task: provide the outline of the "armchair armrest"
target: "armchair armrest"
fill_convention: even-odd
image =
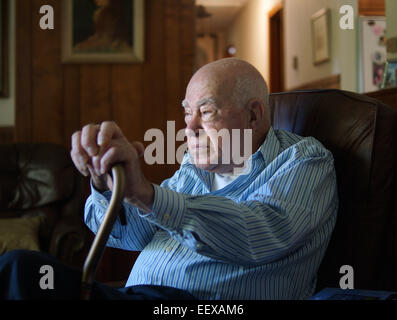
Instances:
[[[65,217],[56,224],[50,243],[50,248],[49,250],[50,254],[66,264],[81,269],[84,262],[85,252],[87,240],[87,231],[85,226],[82,221],[77,220],[76,217],[71,216]]]

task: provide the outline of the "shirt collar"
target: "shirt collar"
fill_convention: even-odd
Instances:
[[[253,154],[253,160],[261,154],[265,163],[265,166],[269,165],[279,154],[280,150],[280,144],[273,128],[274,127],[270,127],[265,140],[255,154]]]

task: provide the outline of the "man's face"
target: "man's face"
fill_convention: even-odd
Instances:
[[[193,158],[195,165],[201,169],[220,173],[229,172],[235,167],[232,162],[231,151],[232,146],[237,147],[232,142],[232,129],[241,129],[248,128],[249,120],[246,109],[236,105],[232,99],[233,93],[230,84],[224,83],[220,83],[209,77],[199,77],[191,80],[187,88],[185,99],[183,103],[185,115],[187,141],[190,154]],[[238,148],[242,148],[242,144],[243,140],[240,135]],[[226,135],[228,139],[223,138]]]

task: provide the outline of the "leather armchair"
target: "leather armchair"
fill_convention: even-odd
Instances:
[[[338,90],[307,90],[272,94],[270,98],[273,128],[291,131],[303,136],[313,136],[325,145],[334,155],[338,183],[339,209],[336,226],[325,256],[319,271],[318,290],[328,287],[338,287],[341,276],[340,269],[343,265],[352,265],[354,272],[354,289],[397,290],[397,149],[397,110],[364,95]]]
[[[0,146],[0,226],[5,225],[6,221],[12,221],[12,225],[7,232],[16,232],[19,223],[26,222],[27,217],[41,217],[39,226],[37,231],[38,249],[48,252],[66,264],[80,269],[84,261],[88,239],[86,227],[83,222],[84,202],[86,198],[83,193],[83,180],[73,165],[68,150],[59,145],[39,143],[20,143]],[[29,250],[36,234],[32,234],[32,239],[27,240],[24,244],[29,244]],[[27,230],[15,237],[19,238],[26,235]],[[25,248],[19,242],[19,248]]]

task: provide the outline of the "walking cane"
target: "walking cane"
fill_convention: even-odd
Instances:
[[[113,166],[111,171],[113,179],[113,190],[111,199],[103,220],[91,246],[84,264],[81,285],[81,300],[89,300],[91,295],[92,286],[94,281],[97,268],[102,258],[106,244],[108,240],[111,231],[118,215],[121,214],[123,195],[124,197],[125,177],[124,168],[119,163],[118,165]],[[122,217],[125,221],[125,217]]]

